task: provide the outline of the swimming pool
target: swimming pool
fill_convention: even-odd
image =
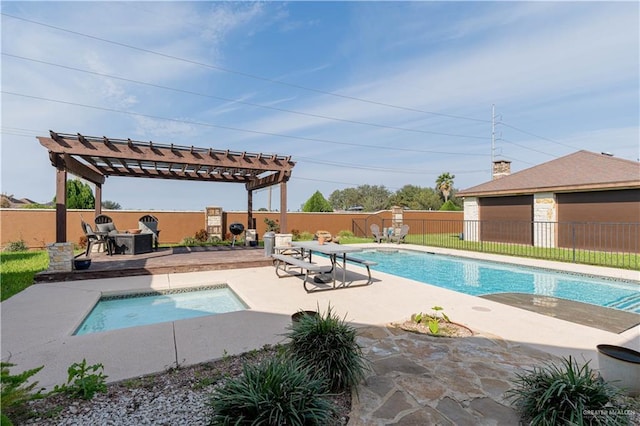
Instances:
[[[205,287],[131,295],[102,297],[76,331],[74,335],[80,335],[157,323],[231,312],[247,309],[243,301],[226,285],[219,285]]]
[[[499,293],[520,293],[549,296],[618,309],[629,312],[640,313],[640,285],[635,282],[604,279],[583,275],[557,272],[549,270],[484,261],[406,250],[392,251],[367,250],[358,254],[358,258],[379,262],[373,269],[475,296]]]

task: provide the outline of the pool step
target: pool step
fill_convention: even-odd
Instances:
[[[634,312],[640,310],[640,294],[631,294],[633,295],[626,296],[616,300],[607,304],[608,307]]]

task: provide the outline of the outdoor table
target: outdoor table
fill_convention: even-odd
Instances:
[[[137,234],[125,233],[112,234],[115,246],[114,251],[115,254],[126,254],[133,255],[137,254],[148,253],[152,251],[153,234],[149,233],[141,233]]]
[[[342,245],[334,243],[327,243],[321,244],[317,241],[296,241],[291,243],[292,247],[301,249],[309,252],[309,261],[311,261],[311,254],[314,252],[322,253],[329,256],[333,267],[332,272],[332,278],[334,289],[336,286],[336,268],[338,255],[342,257],[342,268],[343,272],[340,286],[345,286],[346,282],[346,268],[347,254],[349,253],[360,252],[364,250],[360,247],[346,245]]]

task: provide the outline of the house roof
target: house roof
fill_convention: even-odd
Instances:
[[[459,191],[456,196],[494,196],[528,194],[543,192],[580,192],[598,190],[640,188],[640,163],[597,153],[582,150],[563,157],[532,167],[492,181]]]

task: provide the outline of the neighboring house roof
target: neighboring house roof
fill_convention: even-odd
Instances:
[[[597,153],[582,150],[572,154],[535,166],[489,182],[460,191],[455,195],[460,196],[493,196],[527,194],[543,192],[580,192],[598,190],[640,188],[640,163]]]
[[[33,201],[27,198],[17,199],[10,195],[2,194],[1,196],[2,200],[6,200],[8,202],[9,208],[20,208],[26,206],[26,205],[35,204],[35,201]]]

